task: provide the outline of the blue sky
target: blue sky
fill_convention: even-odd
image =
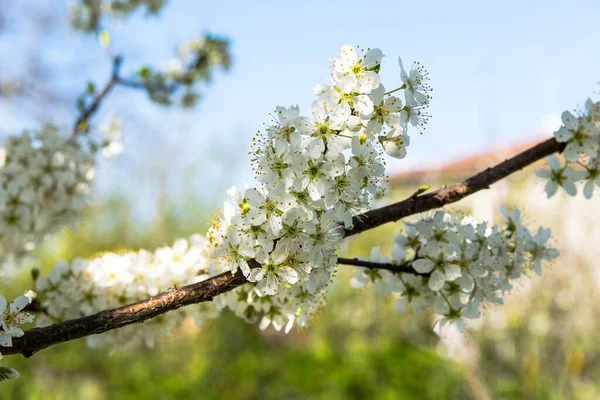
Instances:
[[[124,117],[129,151],[121,159],[104,167],[104,180],[123,189],[130,185],[123,171],[128,168],[137,185],[144,185],[139,171],[145,171],[148,182],[155,182],[154,169],[175,168],[195,176],[193,185],[219,187],[251,180],[247,151],[252,135],[269,119],[268,114],[278,105],[299,104],[302,110],[308,110],[313,99],[312,87],[327,78],[327,60],[336,56],[340,46],[347,43],[381,48],[386,55],[383,66],[383,82],[390,88],[400,81],[396,56],[401,54],[406,64],[417,59],[429,70],[434,93],[431,110],[432,118],[424,135],[413,134],[408,159],[388,161],[390,173],[418,167],[436,165],[491,148],[508,146],[550,134],[562,111],[583,104],[587,96],[597,93],[600,76],[599,30],[600,6],[597,1],[505,1],[501,2],[393,1],[364,2],[348,1],[249,2],[245,1],[209,2],[179,0],[169,2],[159,18],[132,17],[112,29],[114,49],[125,55],[124,71],[136,69],[141,63],[159,65],[169,59],[177,43],[206,31],[229,37],[232,41],[233,67],[229,74],[218,74],[214,83],[204,93],[204,101],[192,111],[164,110],[148,102],[142,94],[119,90],[103,107],[102,114],[113,112]],[[40,52],[42,58],[59,69],[55,86],[73,100],[89,78],[104,82],[110,70],[109,61],[92,37],[69,33],[66,27],[45,39],[43,48],[32,39],[26,23],[0,37],[0,51],[11,50],[13,64],[18,65],[19,55],[26,44]],[[68,107],[41,116],[60,125],[69,126],[74,117],[74,108]],[[19,110],[13,109],[10,116],[4,108],[3,117],[6,126],[15,126]],[[54,10],[59,17],[66,18],[66,9],[63,3]],[[143,116],[128,126],[127,119],[134,114]],[[29,0],[49,7],[57,3],[39,0]]]
[[[429,128],[422,137],[414,136],[407,161],[391,162],[389,167],[395,170],[452,159],[491,147],[508,145],[546,134],[563,110],[573,108],[598,89],[597,83],[600,79],[600,31],[597,27],[600,17],[600,3],[593,1],[562,2],[556,1],[451,2],[443,1],[393,1],[365,2],[342,1],[254,2],[213,2],[201,7],[192,1],[180,1],[167,8],[162,20],[156,21],[157,40],[163,32],[184,39],[194,26],[230,36],[233,41],[234,69],[230,75],[219,80],[200,114],[211,115],[211,124],[229,126],[247,139],[258,128],[275,105],[298,104],[307,111],[313,98],[310,89],[327,74],[327,60],[334,57],[342,44],[349,43],[381,48],[387,56],[383,76],[388,88],[399,81],[396,58],[399,53],[406,61],[419,60],[429,69],[434,87],[433,116]],[[150,38],[139,37],[140,42]]]

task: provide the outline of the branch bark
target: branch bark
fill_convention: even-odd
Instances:
[[[144,321],[184,306],[212,300],[215,296],[229,291],[247,282],[239,270],[236,274],[224,273],[198,283],[172,289],[155,296],[130,305],[84,317],[66,321],[41,328],[34,328],[26,331],[23,337],[14,339],[12,347],[0,347],[2,354],[22,354],[27,357],[50,346]],[[351,236],[400,219],[407,216],[441,207],[454,202],[488,187],[492,184],[529,165],[547,156],[564,150],[565,145],[552,138],[533,147],[497,165],[452,186],[404,200],[357,216],[354,220],[354,229],[346,231],[346,236]],[[359,260],[339,259],[341,264],[349,264],[361,267],[391,269],[384,264],[365,262]],[[250,260],[250,267],[255,268],[260,266],[256,261]]]
[[[2,355],[21,354],[28,358],[37,352],[53,345],[104,332],[136,323],[140,323],[184,306],[212,300],[215,296],[229,291],[243,284],[246,280],[240,270],[234,274],[227,272],[201,282],[168,290],[150,298],[118,308],[83,317],[62,322],[45,327],[27,330],[21,338],[13,338],[13,347],[0,347]]]
[[[555,138],[551,138],[513,157],[449,187],[439,189],[433,192],[411,197],[405,200],[355,216],[353,229],[346,230],[345,236],[352,236],[377,227],[387,223],[397,221],[408,216],[438,208],[458,201],[481,190],[489,188],[490,185],[539,160],[554,153],[561,153],[567,144],[558,142]]]

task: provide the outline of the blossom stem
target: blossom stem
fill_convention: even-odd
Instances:
[[[384,95],[389,95],[393,93],[406,88],[406,84],[403,84],[403,85],[397,88],[390,91],[384,93]]]
[[[338,257],[337,263],[342,265],[346,265],[364,268],[374,269],[378,269],[387,270],[396,273],[407,273],[417,275],[426,276],[430,274],[421,274],[414,270],[411,266],[411,262],[406,262],[402,264],[384,263],[380,263],[362,260],[355,258],[350,259]]]
[[[453,311],[453,308],[449,300],[445,294],[441,291],[437,292],[440,294],[447,304],[451,311],[452,309]]]

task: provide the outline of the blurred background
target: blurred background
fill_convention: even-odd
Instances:
[[[597,93],[600,32],[596,29],[600,8],[596,1],[501,2],[335,2],[201,2],[180,0],[166,3],[159,14],[148,16],[142,11],[106,23],[114,51],[124,55],[123,72],[134,71],[142,65],[166,66],[180,42],[208,31],[228,38],[233,62],[229,73],[218,72],[202,92],[201,102],[190,110],[156,105],[142,92],[119,88],[105,101],[93,124],[115,114],[122,120],[125,150],[121,156],[100,162],[93,201],[77,233],[65,230],[45,241],[15,275],[0,281],[0,292],[9,296],[31,287],[29,272],[33,265],[47,271],[56,261],[111,250],[153,248],[205,230],[227,187],[253,181],[247,153],[252,135],[261,128],[276,105],[298,104],[306,111],[312,101],[312,87],[326,79],[328,62],[345,42],[381,48],[387,56],[383,65],[383,82],[399,83],[396,55],[401,54],[405,64],[418,59],[431,73],[434,92],[429,129],[421,136],[414,135],[407,160],[388,160],[391,191],[385,203],[405,198],[423,184],[449,185],[550,136],[560,122],[560,114]],[[87,349],[82,341],[48,348],[30,360],[12,356],[2,361],[19,370],[23,378],[1,385],[0,399],[231,398],[521,399],[600,399],[600,272],[594,263],[600,256],[600,230],[598,201],[545,197],[542,184],[532,177],[533,166],[455,206],[482,220],[497,220],[499,204],[521,207],[527,224],[551,226],[561,257],[540,276],[517,287],[502,308],[492,308],[464,335],[433,335],[430,315],[400,315],[393,310],[393,299],[376,298],[371,286],[359,292],[350,288],[351,269],[340,270],[326,305],[308,328],[285,335],[262,331],[228,314],[197,329],[186,325],[173,337],[163,337],[157,348],[125,352]],[[75,100],[90,80],[102,85],[110,75],[111,62],[95,35],[73,31],[68,19],[71,2],[0,0],[0,135],[4,137],[49,121],[68,130],[77,116]],[[356,238],[344,247],[346,256],[365,256],[374,244],[385,249],[402,226],[394,223]]]

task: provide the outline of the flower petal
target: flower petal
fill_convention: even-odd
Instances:
[[[420,273],[430,273],[434,266],[434,264],[431,260],[427,259],[416,259],[412,264],[413,269]]]
[[[439,291],[444,286],[445,280],[445,274],[438,269],[436,269],[432,274],[429,279],[429,280],[428,284],[430,289],[434,291]]]

